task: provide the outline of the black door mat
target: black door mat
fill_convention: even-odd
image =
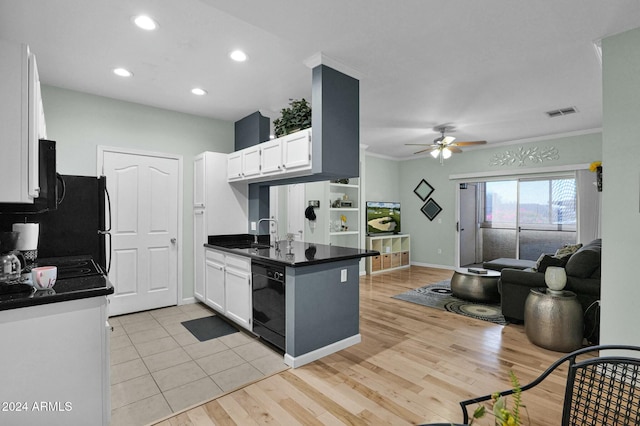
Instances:
[[[201,342],[238,332],[238,329],[228,323],[217,316],[211,316],[187,321],[180,323],[187,329]]]

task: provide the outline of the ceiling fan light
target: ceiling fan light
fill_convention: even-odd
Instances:
[[[437,149],[430,152],[430,153],[432,157],[437,159],[440,153],[440,151],[441,150]]]
[[[452,152],[447,148],[443,148],[445,149],[442,149],[443,158],[446,159],[450,158],[452,154]]]

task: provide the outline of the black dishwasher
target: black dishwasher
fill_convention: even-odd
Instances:
[[[285,267],[254,261],[252,261],[252,300],[253,322],[253,332],[266,341],[285,352],[285,314],[286,310],[285,303]]]

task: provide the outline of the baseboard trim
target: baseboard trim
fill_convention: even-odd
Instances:
[[[336,352],[361,342],[361,335],[359,333],[355,335],[331,344],[307,353],[296,357],[286,354],[284,356],[284,363],[293,368],[297,368],[304,365]]]
[[[448,265],[443,265],[433,264],[418,262],[411,262],[411,265],[419,266],[424,267],[428,267],[442,269],[451,270],[455,270],[456,268],[452,266]]]
[[[196,303],[199,301],[194,298],[196,297],[191,297],[189,298],[183,298],[179,303],[179,305],[183,305]]]

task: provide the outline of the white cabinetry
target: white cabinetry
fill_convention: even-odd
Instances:
[[[205,267],[205,254],[204,245],[207,241],[207,236],[205,218],[205,213],[204,209],[195,209],[194,212],[194,289],[194,295],[197,300],[204,301],[205,293]]]
[[[367,273],[372,274],[400,268],[405,268],[410,266],[410,236],[407,234],[400,234],[396,235],[390,235],[370,236],[366,238],[366,249],[380,252],[379,256],[367,257]]]
[[[282,138],[283,167],[287,173],[290,173],[301,170],[309,170],[311,167],[311,129],[293,133]]]
[[[0,400],[4,402],[28,402],[28,411],[3,411],[0,415],[2,425],[108,425],[110,420],[110,402],[109,347],[110,329],[107,322],[107,299],[105,295],[89,298],[0,311],[0,338],[3,342],[0,372],[4,385],[0,387]],[[42,402],[48,405],[42,410],[33,410],[33,404]],[[47,404],[57,404],[55,408]]]
[[[231,184],[226,181],[227,174],[228,158],[227,154],[210,152],[206,152],[194,157],[194,209],[193,213],[194,229],[194,295],[196,299],[205,302],[205,250],[204,245],[207,241],[209,235],[224,234],[242,234],[247,233],[248,225],[248,188],[246,183],[240,182]]]
[[[261,163],[261,171],[263,176],[282,173],[283,169],[282,150],[282,139],[274,139],[260,144],[262,154]]]
[[[252,329],[251,263],[249,258],[234,255],[212,249],[206,249],[206,280],[205,303],[209,306],[244,328],[250,330]]]
[[[0,76],[0,91],[2,98],[0,105],[0,126],[3,144],[0,160],[0,181],[4,182],[0,189],[0,202],[15,203],[30,203],[39,196],[38,165],[38,138],[46,138],[46,130],[40,92],[40,84],[35,57],[29,50],[27,45],[12,43],[0,40]]]
[[[250,259],[244,257],[225,254],[225,300],[226,304],[225,311],[226,316],[246,329],[252,330],[251,320],[252,315],[251,266]]]
[[[249,179],[260,174],[261,162],[261,150],[259,145],[242,150],[242,158],[243,156],[242,165],[243,163],[242,170],[243,176],[245,179]]]
[[[206,304],[221,313],[225,313],[226,308],[225,301],[225,255],[220,252],[212,250],[206,250],[205,265],[205,296],[204,300]]]
[[[311,174],[312,162],[311,153],[312,129],[306,129],[301,131],[228,154],[228,181],[235,181],[260,182],[307,175]]]
[[[241,151],[237,151],[228,155],[227,170],[227,175],[228,181],[234,181],[243,179],[243,175],[242,162],[243,156]]]

